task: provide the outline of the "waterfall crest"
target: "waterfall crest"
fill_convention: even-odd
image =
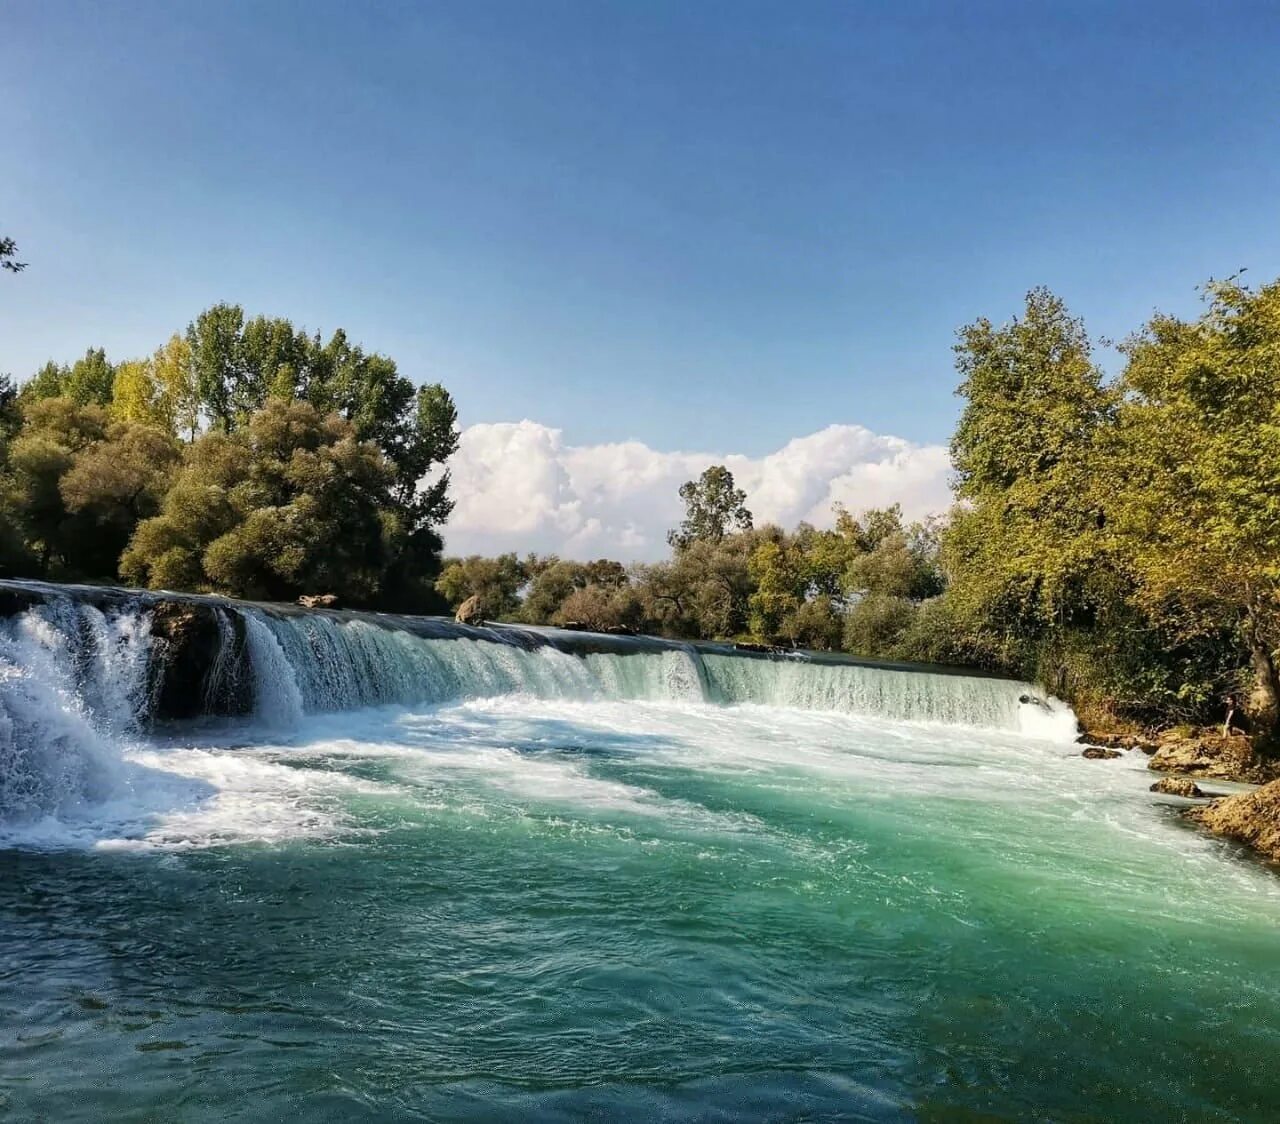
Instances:
[[[1010,680],[798,654],[781,657],[647,638],[612,637],[510,626],[476,630],[440,620],[256,606],[223,600],[0,582],[13,611],[0,619],[0,817],[56,814],[79,802],[105,800],[120,782],[120,743],[172,718],[235,716],[288,729],[307,714],[390,704],[433,704],[506,694],[582,701],[631,700],[699,705],[758,705],[839,712],[894,721],[920,721],[1004,730],[1050,740],[1069,740],[1075,733],[1074,715],[1061,703],[1051,711],[1021,702],[1033,688]]]

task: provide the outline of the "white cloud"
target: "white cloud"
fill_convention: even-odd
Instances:
[[[757,458],[719,452],[659,452],[639,442],[578,446],[564,444],[562,431],[526,420],[515,423],[482,423],[468,427],[450,464],[456,508],[445,530],[449,553],[550,552],[582,559],[607,555],[625,560],[653,560],[666,554],[666,533],[683,516],[678,486],[712,464],[724,463],[747,494],[747,503],[758,525],[771,521],[790,528],[802,520],[830,527],[833,503],[841,502],[854,511],[899,502],[910,519],[945,510],[949,504],[947,449],[937,445],[917,445],[854,425],[835,425],[791,441],[773,453]]]

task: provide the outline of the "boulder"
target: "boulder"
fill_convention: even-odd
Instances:
[[[297,598],[297,603],[301,606],[307,608],[320,608],[333,609],[339,607],[339,599],[337,595],[331,594],[308,595],[304,594]]]
[[[479,626],[484,624],[484,619],[481,600],[479,595],[472,595],[461,604],[455,614],[456,622],[469,625]]]
[[[1089,746],[1082,751],[1081,756],[1086,759],[1097,760],[1113,759],[1122,756],[1121,751],[1095,746]]]
[[[1139,750],[1150,756],[1157,751],[1152,737],[1142,732],[1107,730],[1101,730],[1091,727],[1086,724],[1083,731],[1076,740],[1078,743],[1125,751]]]
[[[242,619],[235,613],[220,614],[210,604],[182,601],[160,601],[151,610],[152,661],[152,717],[159,719],[188,719],[207,714],[237,715],[247,713],[252,703],[251,682],[247,665]]]
[[[1205,796],[1204,792],[1198,787],[1192,779],[1185,777],[1176,777],[1172,776],[1163,778],[1150,786],[1150,791],[1163,794],[1191,798],[1199,798]]]
[[[1225,737],[1218,732],[1191,732],[1172,730],[1159,737],[1156,751],[1149,764],[1149,768],[1156,771],[1206,778],[1224,779],[1263,784],[1280,778],[1280,762],[1257,754],[1251,738],[1241,735]]]
[[[1219,799],[1204,807],[1188,809],[1187,816],[1216,834],[1242,842],[1251,847],[1269,860],[1280,861],[1280,781],[1274,781],[1252,792]]]

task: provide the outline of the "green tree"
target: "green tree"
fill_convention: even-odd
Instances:
[[[117,575],[119,559],[140,521],[157,515],[180,456],[179,445],[170,433],[152,426],[131,421],[114,421],[107,425],[103,438],[80,449],[57,485],[70,520],[69,530],[75,537],[74,555],[68,558],[69,567],[88,576],[111,579]]]
[[[63,393],[79,406],[91,405],[108,406],[111,401],[115,374],[113,365],[107,360],[104,349],[91,349],[86,352],[85,356],[73,364],[67,374]]]
[[[253,382],[246,367],[242,342],[244,315],[241,306],[221,303],[202,312],[188,327],[186,334],[196,386],[202,409],[213,428],[228,432],[235,428],[238,420],[257,407],[265,396]]]
[[[215,429],[187,447],[183,464],[157,516],[140,524],[120,563],[126,579],[155,587],[211,589],[244,597],[292,599],[304,592],[331,591],[352,604],[377,604],[385,572],[396,556],[404,530],[397,517],[392,492],[395,473],[375,444],[359,441],[350,423],[334,415],[324,416],[308,403],[270,400],[233,434]]]
[[[1209,285],[1206,313],[1194,323],[1159,314],[1126,347],[1128,361],[1123,377],[1124,398],[1109,466],[1114,496],[1109,508],[1117,541],[1138,577],[1137,601],[1152,617],[1170,624],[1181,639],[1226,623],[1234,628],[1252,669],[1257,713],[1274,725],[1280,696],[1274,654],[1280,635],[1280,367],[1280,281],[1253,291],[1234,281]]]
[[[575,592],[586,587],[589,583],[587,568],[581,563],[552,556],[541,558],[532,556],[523,563],[523,571],[528,581],[528,587],[519,609],[519,618],[528,624],[543,625],[550,624],[566,600]]]
[[[1097,451],[1100,438],[1114,423],[1119,394],[1104,382],[1083,327],[1053,294],[1038,288],[1027,295],[1024,317],[998,328],[983,318],[961,331],[956,353],[965,407],[951,447],[961,505],[954,510],[942,546],[943,565],[951,577],[949,594],[966,620],[983,622],[1000,637],[1001,660],[1010,668],[1051,681],[1057,678],[1066,636],[1097,628],[1111,600],[1111,582],[1094,580],[1115,570],[1108,554]]]
[[[681,526],[668,534],[668,543],[677,550],[684,550],[696,542],[718,543],[732,530],[746,530],[752,528],[752,516],[745,506],[745,492],[735,487],[733,474],[721,464],[706,468],[698,480],[687,481],[678,491],[685,504],[686,514]]]
[[[479,596],[484,619],[509,620],[515,616],[519,607],[518,595],[527,578],[523,566],[514,553],[508,553],[492,558],[475,555],[460,559],[447,560],[435,584],[438,590],[455,609],[472,596]]]
[[[762,541],[778,538],[782,533],[774,526],[727,535],[720,540],[694,539],[668,562],[637,568],[638,592],[648,621],[663,633],[677,637],[728,638],[747,634],[751,596],[756,586],[750,574],[750,559]]]
[[[804,604],[807,584],[804,564],[801,552],[783,536],[761,541],[748,558],[748,574],[755,588],[749,596],[749,625],[752,635],[766,642],[775,642],[784,635],[784,626]]]
[[[80,451],[105,438],[108,421],[105,411],[99,406],[78,406],[67,397],[31,399],[23,405],[23,428],[8,446],[7,505],[22,537],[35,558],[37,570],[42,575],[83,576],[76,565],[76,554],[87,544],[78,535],[60,488],[63,477],[71,470]]]
[[[83,357],[69,367],[49,361],[20,388],[20,398],[25,402],[46,398],[67,397],[76,405],[107,405],[111,402],[115,373],[103,350],[90,348]]]
[[[843,635],[843,646],[850,653],[869,658],[893,659],[900,657],[904,638],[915,619],[917,608],[912,602],[903,596],[881,593],[867,593],[856,601],[845,617]]]
[[[64,394],[69,371],[67,367],[50,360],[43,365],[38,371],[19,388],[19,400],[24,403],[40,399],[59,397]]]

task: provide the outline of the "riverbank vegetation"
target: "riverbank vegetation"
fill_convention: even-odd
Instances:
[[[443,607],[432,582],[439,570],[440,526],[451,511],[444,463],[456,447],[456,414],[451,398],[441,385],[415,386],[389,358],[354,346],[340,330],[325,340],[278,318],[246,317],[239,306],[221,304],[207,310],[146,358],[114,363],[98,348],[68,366],[50,362],[18,388],[6,379],[0,387],[0,564],[5,574],[61,580],[126,581],[158,588],[212,590],[248,598],[287,599],[318,590],[336,593],[350,604],[424,611]]]
[[[439,587],[453,602],[478,593],[494,615],[527,621],[845,650],[866,657],[973,665],[1026,677],[1069,699],[1093,727],[1117,721],[1155,726],[1221,721],[1224,696],[1241,695],[1258,733],[1274,728],[1278,687],[1274,655],[1280,631],[1280,282],[1252,290],[1233,280],[1206,287],[1204,314],[1190,321],[1157,314],[1120,346],[1124,369],[1107,379],[1083,324],[1049,291],[1033,290],[1017,318],[1001,327],[982,319],[962,329],[955,351],[964,409],[952,445],[957,503],[943,520],[907,524],[897,509],[835,513],[834,529],[755,527],[730,474],[716,466],[681,490],[689,515],[673,534],[671,561],[627,568],[603,560],[587,565],[551,558],[460,559],[447,563]]]
[[[457,443],[454,403],[440,385],[415,387],[386,356],[365,352],[339,331],[327,339],[226,304],[209,309],[146,358],[115,363],[97,349],[70,365],[48,364],[23,384],[0,387],[0,567],[6,575],[133,583],[279,600],[324,591],[352,605],[427,612],[476,598],[487,619],[847,651],[867,657],[970,665],[1031,678],[1071,701],[1089,719],[1164,725],[1220,720],[1223,696],[1239,694],[1259,731],[1273,729],[1280,692],[1274,657],[1280,638],[1280,281],[1253,290],[1232,279],[1206,287],[1203,313],[1190,321],[1158,314],[1119,346],[1123,369],[1108,378],[1082,323],[1051,292],[1034,289],[1016,319],[1002,325],[981,319],[960,331],[955,358],[964,408],[952,442],[956,503],[942,518],[908,523],[898,508],[835,511],[831,528],[757,526],[730,472],[715,465],[680,489],[687,517],[670,533],[671,557],[648,564],[509,555],[440,560],[440,529],[451,509],[445,464]]]

